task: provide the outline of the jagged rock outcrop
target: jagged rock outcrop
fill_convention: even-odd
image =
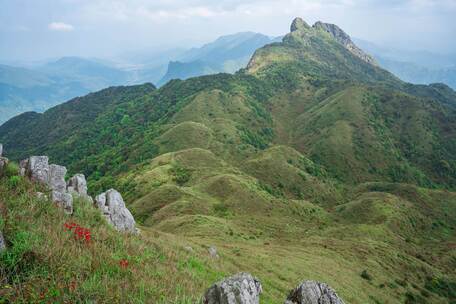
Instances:
[[[287,299],[283,304],[344,304],[343,300],[339,298],[335,291],[330,287],[327,284],[314,281],[304,281],[291,291]]]
[[[52,164],[49,167],[48,185],[51,190],[63,193],[66,192],[66,187],[65,176],[67,172],[67,169],[63,166]]]
[[[67,187],[68,192],[79,197],[84,199],[90,202],[90,203],[94,203],[92,197],[88,195],[88,188],[86,179],[84,175],[82,174],[76,174],[68,180]]]
[[[216,283],[208,289],[204,295],[203,300],[203,304],[258,304],[262,288],[260,281],[248,273],[240,273]]]
[[[70,214],[74,213],[73,212],[73,198],[71,194],[67,192],[52,191],[52,196],[51,194],[52,201],[58,205],[63,209],[65,213]]]
[[[51,191],[51,200],[61,206],[65,213],[69,214],[73,214],[73,197],[67,190],[65,178],[67,171],[66,167],[54,164],[49,165],[49,160],[47,156],[32,156],[27,159],[20,162],[20,174],[28,177],[32,180],[48,186]]]
[[[73,177],[69,179],[68,184],[68,188],[67,188],[69,192],[73,192],[77,194],[82,197],[87,196],[87,190],[88,192],[87,186],[87,182],[84,175],[82,174],[77,174],[73,176]]]
[[[298,17],[294,19],[290,27],[290,31],[292,32],[307,29],[311,27],[301,18]]]
[[[349,35],[347,34],[340,28],[337,25],[325,23],[318,21],[313,26],[314,29],[320,29],[325,31],[329,33],[335,40],[341,44],[354,55],[364,61],[368,63],[373,65],[377,65],[377,64],[374,58],[366,53],[353,43]]]
[[[47,156],[32,156],[27,159],[20,162],[21,174],[30,178],[31,180],[45,184],[48,184],[49,176],[49,166],[48,162],[49,160]]]
[[[3,146],[0,142],[0,158],[3,154]]]
[[[115,227],[119,231],[132,233],[136,233],[138,232],[135,227],[135,221],[132,215],[126,206],[120,193],[114,189],[111,189],[107,191],[96,196],[95,201],[96,205],[101,211],[111,225]]]

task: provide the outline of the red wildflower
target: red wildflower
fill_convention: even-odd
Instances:
[[[71,292],[75,291],[77,286],[77,282],[75,281],[71,281],[69,285],[69,289]]]
[[[68,231],[73,231],[74,237],[77,240],[83,240],[88,243],[91,239],[91,234],[90,230],[79,225],[75,223],[71,222],[67,223],[65,223],[64,226]]]
[[[123,259],[119,261],[119,264],[121,268],[126,269],[129,265],[129,264],[128,260],[124,259]]]

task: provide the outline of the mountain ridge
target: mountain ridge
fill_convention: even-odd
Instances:
[[[51,270],[58,269],[60,278],[62,269],[80,269],[81,289],[67,296],[72,300],[122,299],[121,286],[127,281],[132,302],[166,303],[170,298],[182,303],[197,302],[208,283],[234,272],[249,271],[265,282],[264,302],[273,304],[282,301],[287,288],[304,277],[329,282],[348,303],[445,303],[454,301],[456,281],[454,248],[456,223],[456,116],[454,91],[445,86],[415,86],[401,81],[388,72],[358,57],[326,30],[312,27],[297,18],[284,40],[267,45],[255,51],[248,67],[234,74],[218,74],[171,81],[157,89],[152,85],[112,88],[73,100],[40,114],[27,113],[0,126],[0,139],[8,157],[18,160],[31,154],[48,155],[53,162],[66,165],[70,173],[83,172],[87,177],[92,195],[114,187],[121,193],[142,231],[138,238],[107,235],[101,222],[87,214],[87,207],[75,205],[75,219],[94,228],[103,241],[94,238],[97,250],[81,250],[84,259],[64,259],[63,265],[49,262],[46,257],[62,260],[58,252],[69,253],[67,249],[53,251],[37,242],[37,249]],[[31,213],[28,217],[40,231],[47,231],[46,212],[33,213],[35,206],[22,209],[24,202],[13,195],[25,185],[10,189],[9,179],[2,179],[0,198],[16,211]],[[133,270],[123,277],[116,268],[102,266],[96,274],[91,273],[91,261],[100,259],[99,251],[106,264],[116,264],[116,258],[127,256]],[[10,214],[5,235],[14,235],[19,217]],[[40,288],[49,284],[46,278],[33,283]],[[50,232],[51,240],[59,239],[55,229]],[[88,282],[100,281],[104,280],[94,289]]]

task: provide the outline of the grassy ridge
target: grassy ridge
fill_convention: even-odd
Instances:
[[[85,172],[93,195],[113,186],[121,191],[143,231],[140,237],[119,236],[109,229],[89,207],[77,202],[75,220],[94,231],[94,252],[71,242],[65,231],[50,231],[68,220],[46,202],[37,201],[33,194],[34,185],[13,176],[2,177],[0,198],[7,212],[4,223],[7,240],[14,254],[16,235],[35,233],[38,241],[23,241],[25,248],[41,258],[26,264],[24,272],[4,270],[8,283],[25,288],[52,286],[71,301],[89,300],[164,303],[193,303],[214,280],[239,271],[250,271],[264,283],[264,303],[281,303],[289,289],[305,278],[326,281],[349,303],[450,303],[455,301],[456,257],[454,252],[456,220],[456,160],[456,115],[452,93],[442,86],[414,86],[402,83],[386,72],[359,59],[322,31],[307,28],[287,35],[282,43],[272,44],[257,51],[247,69],[233,75],[222,74],[171,82],[157,90],[149,85],[114,88],[71,101],[40,115],[29,114],[12,120],[0,128],[0,141],[5,144],[7,155],[16,160],[30,154],[48,154],[52,161],[68,166],[71,173]],[[69,270],[79,268],[82,285],[77,294],[57,284],[58,279],[66,283]],[[12,291],[7,297],[30,300],[35,291],[18,294]],[[218,247],[221,259],[211,259],[207,250],[212,244]],[[125,272],[119,266],[120,259],[127,259],[133,268]],[[76,251],[82,258],[60,260],[60,255],[69,256]],[[121,293],[125,283],[129,283],[127,295]],[[57,249],[45,243],[47,235]],[[42,260],[45,270],[34,269]],[[51,281],[44,273],[55,275]],[[19,262],[28,255],[19,254]],[[183,249],[189,245],[193,252]]]

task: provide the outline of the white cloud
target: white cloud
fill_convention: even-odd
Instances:
[[[48,28],[53,31],[61,31],[66,32],[75,30],[74,29],[74,27],[70,24],[65,23],[61,22],[53,22],[48,25]]]

